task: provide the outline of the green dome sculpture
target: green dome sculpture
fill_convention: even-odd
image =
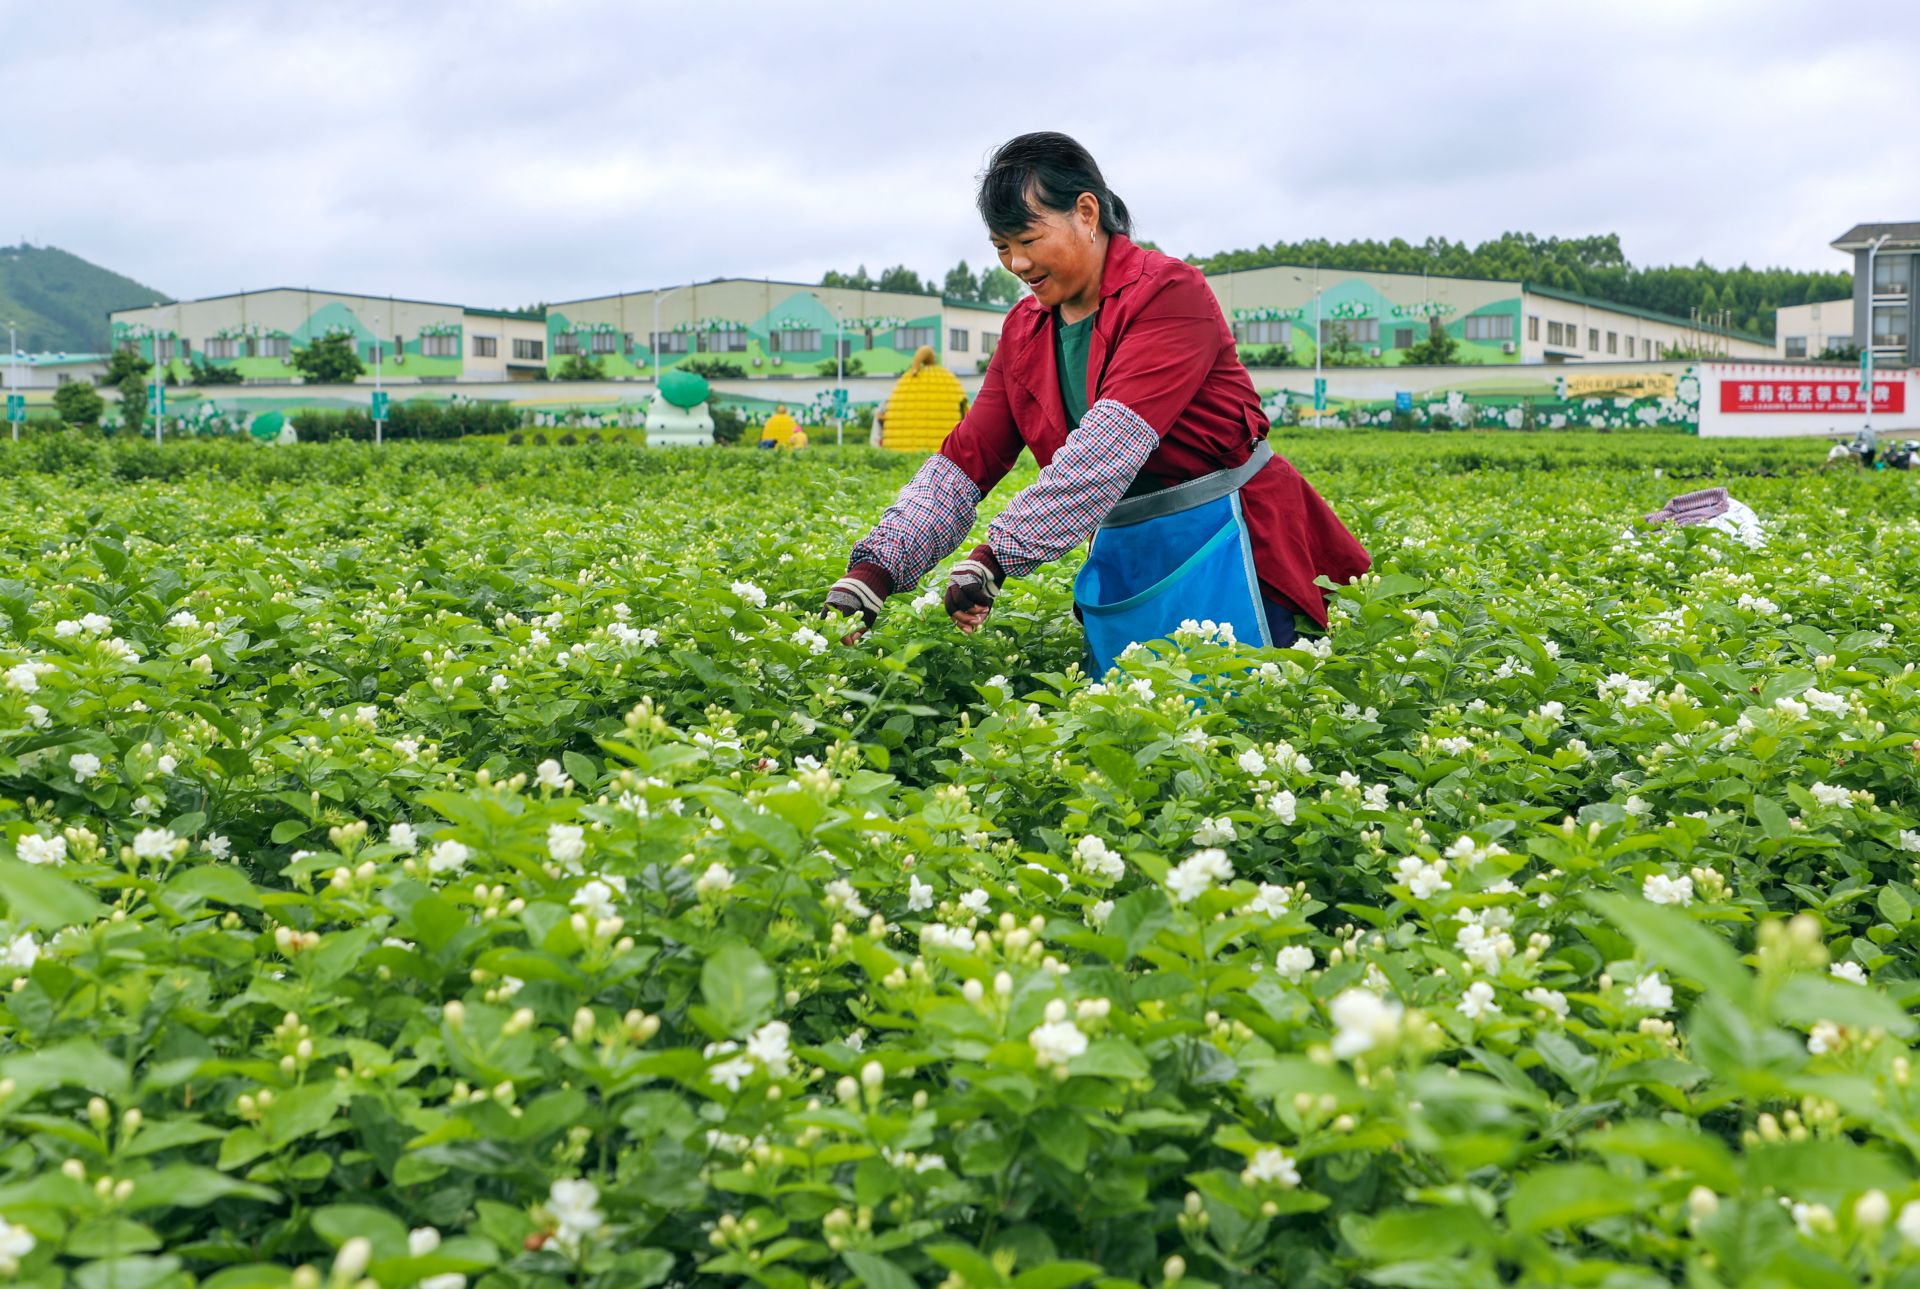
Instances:
[[[688,409],[698,406],[709,398],[709,386],[707,380],[696,373],[674,369],[661,375],[659,386],[660,392],[667,402],[678,408]]]

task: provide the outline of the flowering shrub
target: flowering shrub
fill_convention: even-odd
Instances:
[[[1106,678],[1081,675],[1064,566],[1010,585],[978,636],[955,634],[922,587],[854,649],[811,616],[848,547],[913,466],[875,454],[555,456],[500,447],[30,446],[0,462],[0,1276],[40,1286],[789,1286],[1914,1284],[1920,1275],[1913,1040],[1920,683],[1911,666],[1920,529],[1903,477],[1819,477],[1820,445],[1610,438],[1473,446],[1356,435],[1287,444],[1376,554],[1376,572],[1336,595],[1331,634],[1250,653],[1199,623]],[[1762,550],[1715,531],[1632,529],[1676,489],[1655,474],[1728,473],[1768,526]]]

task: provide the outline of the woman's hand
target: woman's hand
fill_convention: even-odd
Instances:
[[[966,634],[972,634],[986,621],[1004,578],[1001,567],[988,546],[981,544],[951,570],[943,604],[958,629]]]
[[[830,588],[820,612],[821,617],[859,618],[859,625],[846,624],[849,628],[841,638],[842,644],[853,645],[876,624],[877,616],[892,588],[890,576],[877,565],[858,564]]]

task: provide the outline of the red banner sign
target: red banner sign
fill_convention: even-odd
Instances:
[[[1825,381],[1722,378],[1720,411],[1736,413],[1862,413],[1868,410],[1857,382],[1850,380]],[[1872,410],[1876,412],[1904,413],[1905,380],[1875,382]]]

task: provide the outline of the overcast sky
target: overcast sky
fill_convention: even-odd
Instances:
[[[1920,220],[1920,4],[1863,0],[1836,7],[1799,0],[1323,0],[1319,3],[955,3],[677,4],[496,0],[190,4],[0,0],[0,240],[57,245],[181,298],[289,284],[503,307],[728,275],[814,280],[827,268],[906,262],[928,276],[991,255],[971,205],[974,179],[992,145],[1025,129],[1064,129],[1088,144],[1145,236],[1180,254],[1316,236],[1487,239],[1509,229],[1564,236],[1617,231],[1632,262],[1845,268],[1827,244],[1858,220]]]

